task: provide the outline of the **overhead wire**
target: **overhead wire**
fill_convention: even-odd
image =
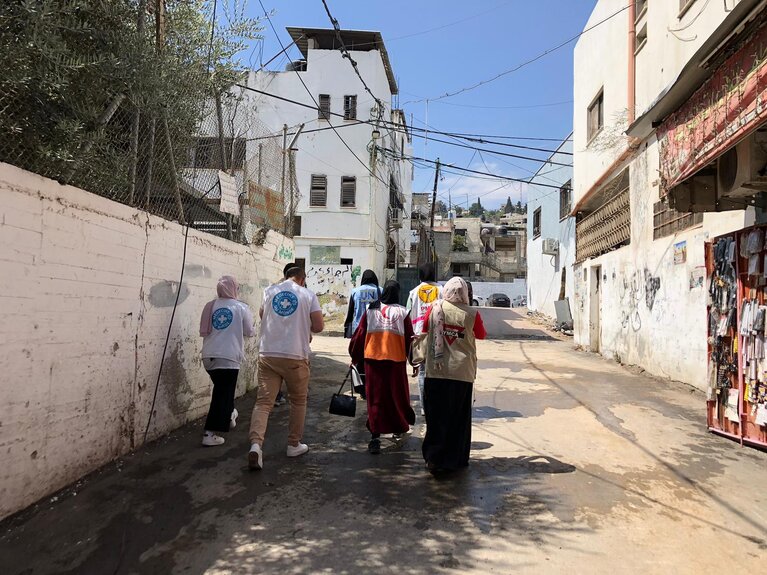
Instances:
[[[443,95],[427,98],[422,98],[405,102],[405,104],[425,102],[427,101],[432,102],[455,96],[475,89],[486,84],[493,82],[503,77],[519,70],[566,46],[588,32],[598,27],[627,10],[635,3],[633,2],[607,17],[582,31],[578,34],[524,62],[510,69],[504,71],[490,78],[452,92],[447,92]]]

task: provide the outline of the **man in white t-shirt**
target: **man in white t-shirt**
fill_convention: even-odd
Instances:
[[[286,274],[287,279],[266,289],[260,313],[261,318],[257,398],[251,419],[250,436],[251,446],[248,457],[250,469],[261,469],[263,465],[262,447],[270,413],[283,380],[285,381],[290,399],[290,407],[287,456],[294,458],[308,452],[308,446],[300,442],[303,432],[307,401],[309,377],[310,373],[309,360],[311,334],[320,332],[325,328],[320,305],[316,295],[304,287],[306,276],[303,269],[295,267],[288,270]]]

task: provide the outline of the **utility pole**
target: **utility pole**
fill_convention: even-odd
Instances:
[[[283,147],[281,175],[281,182],[280,191],[284,203],[285,195],[285,168],[287,156],[287,134],[288,128],[287,124],[283,124]],[[285,221],[284,232],[287,236],[288,232],[288,221],[290,216],[289,214],[285,216]],[[268,212],[268,205],[267,207],[267,214]]]
[[[440,161],[438,157],[436,161],[436,165],[435,178],[433,188],[432,202],[430,218],[430,227],[432,231],[432,237],[435,217],[435,213],[437,194],[437,190],[440,171]]]

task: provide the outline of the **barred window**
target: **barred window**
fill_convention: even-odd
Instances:
[[[309,205],[313,207],[324,207],[327,203],[327,176],[323,175],[311,175],[310,198]]]
[[[319,109],[318,111],[319,115],[319,119],[329,120],[331,115],[331,100],[330,95],[326,94],[319,94]]]
[[[572,186],[571,181],[567,181],[560,189],[560,220],[566,218],[569,214],[572,208]]]
[[[533,218],[533,238],[535,239],[541,236],[541,206],[534,211]]]
[[[341,180],[341,207],[350,208],[356,207],[356,177],[343,176]]]
[[[653,240],[672,235],[678,232],[702,223],[703,221],[703,212],[691,213],[679,212],[671,208],[667,202],[659,201],[654,204],[654,213]]]
[[[344,98],[344,120],[355,120],[357,117],[357,95],[345,95]]]

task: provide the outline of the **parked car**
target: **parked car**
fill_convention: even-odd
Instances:
[[[527,300],[525,295],[517,295],[512,301],[512,307],[525,307],[527,304]]]
[[[511,307],[511,302],[510,298],[506,295],[501,293],[495,293],[488,297],[487,306],[494,307]]]
[[[474,295],[471,304],[473,306],[485,306],[486,304],[486,300],[487,299],[482,296]]]

